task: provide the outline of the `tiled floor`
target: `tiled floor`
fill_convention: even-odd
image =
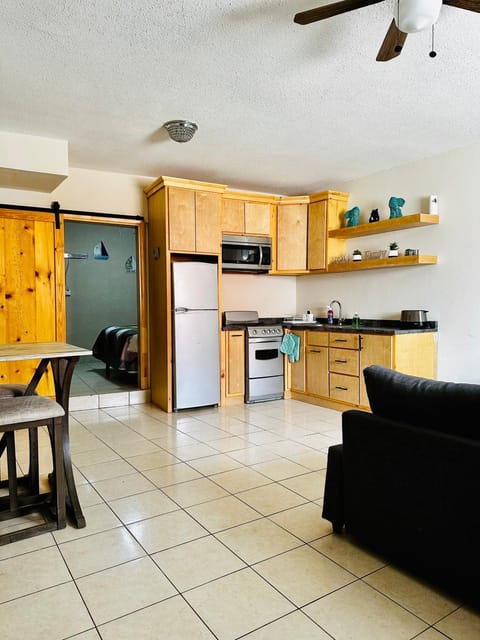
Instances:
[[[82,356],[79,360],[75,367],[71,385],[71,396],[87,396],[93,394],[105,394],[123,391],[127,391],[138,389],[136,374],[117,372],[111,369],[110,378],[106,378],[106,368],[104,363],[100,360],[92,356]]]
[[[2,640],[65,640],[164,640],[332,640],[479,640],[480,615],[454,599],[394,568],[383,559],[361,549],[345,536],[332,535],[330,524],[320,517],[328,444],[339,442],[341,413],[289,400],[219,409],[205,409],[170,415],[148,404],[71,412],[71,440],[77,483],[88,527],[78,530],[72,527],[0,547],[0,615]],[[48,471],[48,449],[45,445],[42,471]]]

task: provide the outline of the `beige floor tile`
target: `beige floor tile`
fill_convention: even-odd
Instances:
[[[90,484],[77,485],[77,493],[82,509],[86,507],[95,505],[100,504],[104,502],[103,498],[98,493]]]
[[[163,490],[168,496],[182,507],[187,507],[223,497],[229,494],[216,484],[207,478],[200,478],[191,481],[163,488]]]
[[[294,548],[302,544],[300,540],[264,517],[263,519],[247,523],[217,534],[218,539],[249,564],[253,564],[260,561]]]
[[[0,561],[12,557],[53,546],[55,545],[55,541],[51,533],[46,533],[44,534],[21,540],[15,542],[0,546]]]
[[[304,498],[286,488],[274,483],[266,485],[245,491],[237,494],[237,497],[264,515],[270,515],[298,505],[307,502]]]
[[[331,533],[331,522],[323,521],[327,523],[330,534],[318,540],[311,543],[311,546],[342,566],[357,576],[362,577],[385,566],[386,560],[354,543],[347,535],[337,535]]]
[[[178,510],[178,505],[176,504],[159,489],[154,490],[110,501],[109,506],[124,523],[129,524],[141,520],[173,511]]]
[[[146,550],[150,554],[205,536],[208,532],[184,511],[176,511],[138,522],[133,524],[127,525],[129,530]]]
[[[322,518],[322,507],[313,503],[306,503],[272,515],[271,514],[270,519],[304,541],[309,542],[315,540],[320,537],[330,534],[332,530],[331,523]]]
[[[331,636],[328,635],[317,625],[308,618],[301,611],[295,611],[251,633],[244,636],[244,640],[331,640]]]
[[[358,581],[324,597],[304,608],[305,613],[315,621],[336,640],[409,640],[427,628],[427,624],[364,583]]]
[[[314,500],[323,497],[325,480],[325,470],[319,470],[300,476],[281,481],[281,484],[305,497],[309,500]]]
[[[216,640],[205,625],[182,598],[178,596],[150,606],[101,626],[100,630],[103,640]]]
[[[72,453],[75,465],[79,468],[86,466],[120,459],[120,455],[104,444],[97,439],[96,440],[96,445],[94,449],[79,453]]]
[[[355,576],[343,569],[308,546],[305,545],[259,563],[255,566],[255,570],[259,572],[264,578],[298,606],[302,606],[350,583],[355,580]]]
[[[0,561],[0,603],[45,589],[71,580],[71,577],[57,546],[33,551],[27,555],[17,556]]]
[[[163,467],[144,471],[143,474],[157,486],[161,488],[201,477],[201,474],[196,471],[188,465],[184,463],[180,463],[176,464],[170,465]]]
[[[208,536],[152,555],[153,559],[173,583],[178,590],[182,592],[246,567],[244,563],[213,536]]]
[[[292,455],[286,456],[291,460],[311,470],[315,470],[326,469],[327,465],[327,456],[325,453],[314,451],[316,452],[307,452],[296,455]]]
[[[101,640],[99,635],[97,631],[94,629],[85,632],[75,636],[73,640]]]
[[[415,637],[415,640],[447,640],[447,636],[446,636],[442,633],[439,632],[432,628],[430,628],[423,632],[419,635]]]
[[[478,640],[480,637],[480,613],[468,607],[462,607],[449,615],[441,621],[435,624],[435,628],[446,635],[453,640]]]
[[[223,452],[227,452],[245,449],[250,447],[250,443],[243,438],[236,436],[232,436],[229,434],[226,435],[229,437],[223,437],[219,439],[211,440],[209,441],[209,445],[219,451]]]
[[[162,449],[168,452],[172,452],[177,449],[183,446],[194,445],[198,443],[198,440],[184,433],[180,432],[176,430],[172,430],[171,432],[160,437],[151,440],[156,444]]]
[[[186,510],[210,532],[213,533],[251,521],[260,518],[260,514],[249,507],[234,496],[229,496],[187,508]]]
[[[78,579],[77,584],[80,592],[96,624],[102,624],[175,595],[176,591],[157,566],[149,557],[139,559]]]
[[[203,443],[197,442],[198,443],[172,449],[171,452],[179,459],[183,461],[187,461],[205,457],[216,454],[218,450],[208,445]]]
[[[244,467],[222,473],[215,476],[214,481],[228,491],[232,493],[236,493],[240,491],[244,491],[262,485],[271,483],[270,479],[255,471],[249,468]]]
[[[270,445],[278,442],[283,440],[283,437],[281,436],[266,430],[261,430],[263,431],[258,431],[249,433],[244,436],[247,441],[252,444],[259,445],[263,445],[267,444]]]
[[[125,458],[127,462],[140,471],[148,470],[166,466],[178,462],[178,459],[170,453],[160,450],[154,452]]]
[[[249,448],[231,452],[228,455],[243,464],[248,465],[253,465],[265,461],[277,459],[279,456],[265,447],[259,446],[250,446]]]
[[[280,458],[274,460],[260,463],[252,466],[251,468],[276,481],[292,477],[306,473],[308,470],[306,467],[291,461],[284,458]]]
[[[109,444],[114,451],[124,458],[150,453],[158,451],[158,446],[152,441],[143,438],[140,440],[135,440],[131,441],[127,440],[112,441]]]
[[[96,491],[106,500],[112,500],[136,494],[155,489],[155,485],[137,471],[132,474],[93,482],[92,484]]]
[[[61,551],[66,563],[74,578],[78,578],[144,556],[145,552],[128,531],[122,527],[113,529],[76,540],[62,544]]]
[[[115,460],[89,465],[81,466],[80,469],[89,482],[96,482],[102,480],[111,479],[136,473],[136,469],[122,459]]]
[[[86,520],[86,526],[79,529],[69,524],[65,529],[53,531],[53,536],[58,544],[65,542],[117,527],[123,525],[120,521],[106,504],[104,503],[83,508],[82,510]]]
[[[74,583],[69,582],[37,592],[20,599],[12,600],[0,606],[1,634],[2,640],[18,640],[22,639],[39,640],[61,640],[95,627],[93,622]]]
[[[187,592],[183,595],[220,640],[232,640],[276,619],[292,610],[294,606],[250,569],[244,569]]]
[[[202,474],[208,476],[239,468],[241,467],[241,463],[231,457],[231,456],[223,454],[220,454],[195,460],[189,461],[189,465]]]
[[[365,577],[363,580],[428,623],[433,624],[439,621],[457,609],[460,603],[439,590],[417,579],[402,571],[391,566],[387,566]]]

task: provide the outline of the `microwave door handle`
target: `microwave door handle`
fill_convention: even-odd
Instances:
[[[262,247],[263,246],[259,245],[259,265],[261,266],[263,263],[263,252]]]

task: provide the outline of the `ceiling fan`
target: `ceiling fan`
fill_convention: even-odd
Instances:
[[[408,34],[420,31],[432,27],[438,19],[442,4],[480,13],[480,0],[397,0],[395,7],[395,14],[377,55],[376,61],[388,61],[396,57],[401,53]],[[294,17],[294,22],[304,25],[308,24],[384,1],[385,0],[343,0],[298,13]],[[437,54],[433,51],[429,54],[433,57]]]

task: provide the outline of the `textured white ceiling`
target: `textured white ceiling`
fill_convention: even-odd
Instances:
[[[480,138],[480,14],[444,6],[435,30],[436,58],[430,59],[430,31],[409,35],[402,56],[384,64],[374,59],[393,16],[394,0],[384,2],[306,26],[293,23],[294,14],[329,2],[313,0],[2,0],[0,7],[0,130],[69,140],[70,166],[151,176],[168,175],[224,183],[234,187],[285,194],[299,194],[325,188],[336,188],[342,182],[471,143]],[[171,141],[162,125],[169,119],[192,119],[200,127],[192,141],[182,144]]]

